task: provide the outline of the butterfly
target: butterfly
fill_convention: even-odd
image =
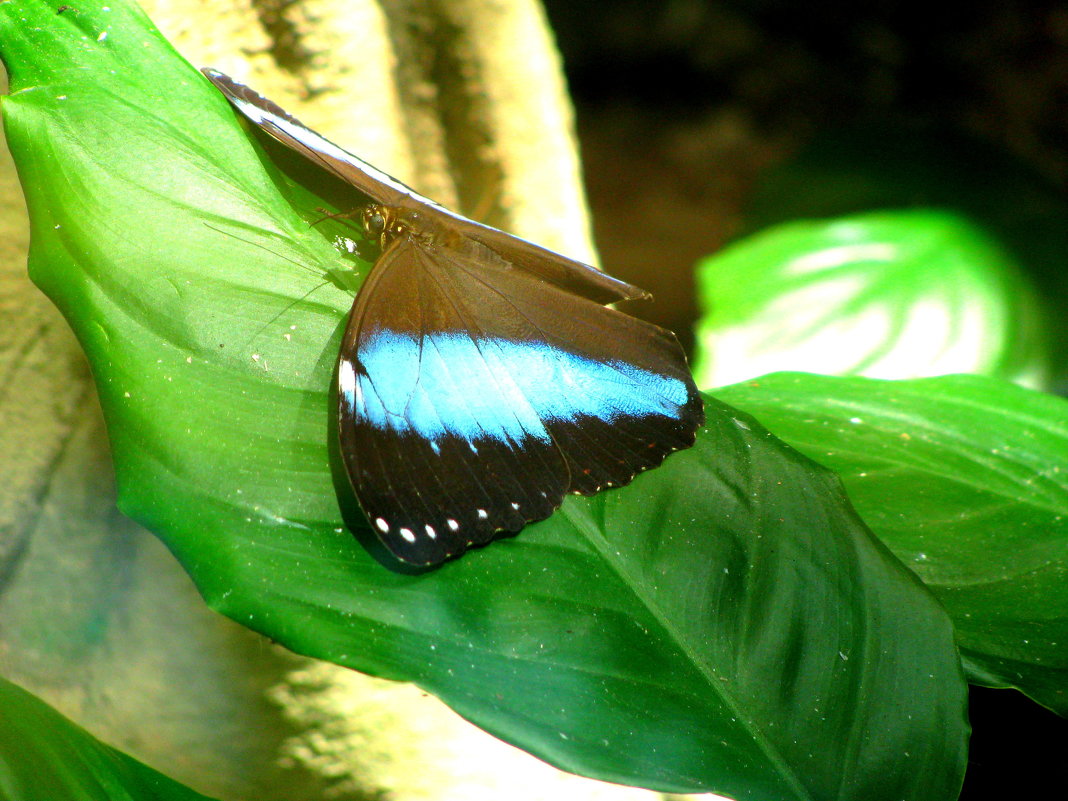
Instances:
[[[674,334],[605,305],[650,296],[644,290],[533,243],[454,213],[335,145],[250,88],[217,71],[204,68],[203,73],[243,116],[274,138],[343,180],[366,196],[353,203],[368,236],[378,241],[382,252],[355,298],[341,344],[337,371],[338,425],[341,457],[355,495],[376,534],[395,557],[410,564],[433,565],[550,515],[569,493],[592,494],[629,483],[638,472],[660,465],[670,453],[691,446],[704,419],[703,405]]]

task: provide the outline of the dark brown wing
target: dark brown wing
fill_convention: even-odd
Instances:
[[[552,513],[567,492],[588,493],[628,483],[637,472],[659,464],[670,452],[689,446],[703,418],[702,405],[678,344],[669,332],[550,285],[497,259],[490,250],[456,251],[410,239],[400,239],[382,256],[355,302],[339,357],[339,425],[342,453],[357,497],[380,538],[399,559],[417,564],[432,564]]]

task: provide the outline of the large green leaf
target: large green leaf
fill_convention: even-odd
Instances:
[[[4,103],[5,121],[33,220],[32,276],[65,313],[91,360],[114,447],[121,506],[164,538],[214,607],[292,648],[382,676],[415,681],[488,730],[572,771],[667,790],[727,792],[742,798],[815,799],[953,798],[959,787],[965,748],[964,688],[948,619],[919,583],[871,538],[831,475],[768,435],[755,421],[711,401],[698,444],[620,491],[568,501],[555,517],[431,572],[403,572],[380,561],[363,521],[345,531],[332,469],[329,388],[341,326],[353,293],[336,275],[350,264],[323,227],[306,224],[318,206],[345,208],[338,185],[280,154],[252,147],[225,102],[124,2],[79,5],[74,15],[37,0],[0,4],[0,45],[15,91]]]
[[[861,375],[880,378],[911,378],[962,372],[996,375],[1037,387],[1046,383],[1049,346],[1037,299],[1009,257],[992,238],[960,216],[940,210],[881,211],[828,220],[788,222],[741,240],[699,264],[697,284],[704,315],[697,328],[698,356],[695,370],[700,387],[721,386],[779,370],[800,370],[836,375]]]
[[[99,741],[35,697],[0,677],[0,797],[7,801],[37,801],[41,799],[61,799],[71,801],[195,801],[208,798],[183,786]]]
[[[993,379],[968,376],[897,382],[779,373],[722,390],[721,397],[759,417],[788,442],[840,474],[857,509],[883,542],[937,594],[952,616],[970,680],[987,686],[1015,687],[1064,716],[1068,711],[1068,401]]]

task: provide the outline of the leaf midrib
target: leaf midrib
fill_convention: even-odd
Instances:
[[[810,799],[811,795],[780,753],[770,742],[763,733],[739,707],[731,696],[723,692],[722,683],[715,680],[715,676],[705,666],[683,636],[655,602],[643,592],[641,583],[634,580],[617,554],[607,547],[607,540],[601,536],[588,516],[575,511],[570,505],[566,505],[560,510],[601,557],[603,562],[615,573],[624,586],[628,588],[651,617],[664,631],[667,639],[675,645],[709,688],[726,702],[735,717],[776,767],[779,773],[794,790],[796,799]]]

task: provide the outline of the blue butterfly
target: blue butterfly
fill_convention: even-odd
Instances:
[[[242,114],[270,135],[355,187],[367,198],[356,201],[365,230],[383,249],[353,304],[341,346],[338,367],[338,417],[341,455],[353,490],[374,531],[394,556],[411,564],[432,565],[552,514],[567,493],[591,494],[628,483],[638,472],[659,465],[670,453],[691,446],[704,419],[703,405],[675,335],[604,304],[649,297],[646,291],[542,247],[450,211],[323,138],[270,101],[222,73],[205,68],[204,73]]]

